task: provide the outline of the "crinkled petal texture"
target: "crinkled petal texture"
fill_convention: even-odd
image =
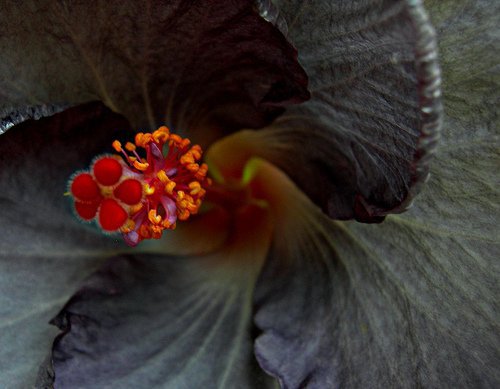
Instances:
[[[0,117],[8,116],[8,127],[31,114],[25,106],[37,105],[47,112],[52,112],[45,104],[63,103],[73,104],[100,99],[110,108],[125,115],[131,122],[134,128],[167,124],[179,132],[189,128],[192,133],[202,128],[203,132],[197,134],[197,142],[206,143],[222,133],[243,127],[260,127],[278,115],[288,103],[302,101],[308,97],[306,75],[296,60],[296,51],[273,25],[261,18],[253,2],[238,0],[229,2],[216,0],[196,1],[177,0],[168,2],[120,1],[65,3],[45,1],[4,4],[0,18]]]
[[[257,153],[270,160],[289,174],[303,191],[330,216],[337,219],[355,219],[366,222],[379,222],[388,213],[401,212],[408,206],[428,174],[428,158],[437,141],[440,117],[440,80],[434,35],[419,1],[407,0],[390,1],[380,0],[337,1],[317,0],[313,1],[276,1],[277,9],[267,1],[261,1],[263,15],[282,28],[290,41],[298,48],[299,58],[310,78],[311,101],[291,108],[259,136],[265,137],[266,146]]]
[[[258,285],[256,299],[256,324],[262,331],[256,342],[256,354],[261,367],[277,377],[284,388],[445,387],[499,387],[500,343],[498,325],[500,272],[498,260],[500,253],[498,220],[500,216],[497,201],[499,194],[496,176],[498,168],[499,121],[496,113],[500,83],[498,68],[498,42],[490,38],[499,30],[495,20],[500,10],[494,1],[437,1],[428,3],[442,43],[446,116],[444,121],[443,142],[432,165],[430,180],[413,208],[402,216],[390,216],[380,225],[332,222],[306,204],[301,229],[277,231],[269,260]]]

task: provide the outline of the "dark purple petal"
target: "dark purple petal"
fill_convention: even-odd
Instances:
[[[432,165],[431,178],[413,208],[403,215],[390,215],[381,225],[365,225],[353,222],[332,222],[312,211],[310,222],[299,236],[284,236],[289,245],[277,245],[258,286],[256,322],[263,332],[256,340],[256,354],[261,367],[278,378],[286,388],[447,387],[499,388],[500,339],[498,329],[500,282],[499,208],[498,161],[499,137],[498,95],[500,88],[498,73],[498,42],[490,39],[492,32],[498,30],[497,16],[500,8],[495,1],[426,1],[439,34],[443,56],[444,100],[447,114],[444,119],[442,144]]]
[[[12,128],[0,137],[0,231],[0,364],[2,372],[0,376],[0,387],[33,387],[39,364],[49,352],[54,330],[48,323],[75,290],[78,283],[97,267],[102,257],[124,244],[115,238],[104,236],[94,229],[79,222],[73,214],[71,202],[64,194],[67,189],[67,180],[76,169],[87,167],[95,155],[109,149],[111,140],[129,126],[121,116],[111,112],[99,103],[92,103],[65,111],[52,117],[36,120],[29,120]]]
[[[421,202],[403,217],[390,216],[382,226],[333,221],[327,217],[296,188],[280,185],[280,180],[267,173],[264,188],[273,188],[279,196],[266,197],[276,216],[274,247],[256,293],[256,324],[263,332],[256,342],[256,354],[259,362],[266,371],[277,377],[286,388],[313,387],[438,387],[456,387],[465,381],[467,388],[494,381],[499,339],[496,330],[497,296],[500,292],[496,259],[500,255],[498,241],[498,209],[495,200],[499,191],[493,184],[498,158],[493,158],[499,144],[491,132],[489,136],[491,144],[462,144],[452,153],[437,157],[437,164],[427,192],[423,192]],[[250,142],[241,132],[217,143],[211,151],[224,156]],[[239,160],[222,158],[213,164],[218,167],[225,161],[229,170],[239,165]],[[257,173],[256,165],[248,170]],[[485,371],[484,379],[477,371]]]
[[[270,20],[274,20],[281,26],[287,23],[287,36],[299,51],[299,58],[310,78],[311,100],[299,106],[292,107],[269,128],[267,148],[259,153],[284,169],[305,192],[330,216],[337,219],[355,219],[366,222],[380,222],[386,214],[404,211],[427,177],[429,158],[436,144],[440,120],[440,80],[434,34],[419,1],[332,1],[318,0],[314,1],[277,1],[277,9],[267,7]]]
[[[234,232],[225,246],[215,253],[198,257],[139,256],[114,258],[87,280],[54,321],[63,331],[54,343],[53,360],[56,388],[116,387],[125,388],[149,387],[196,388],[266,388],[276,383],[259,368],[253,355],[252,342],[252,299],[255,283],[268,249],[269,229],[258,222],[250,237],[247,226],[260,220],[263,211],[251,210],[243,221],[234,223]]]
[[[63,3],[44,1],[33,4],[4,4],[0,18],[0,111],[41,103],[76,103],[99,99],[112,109],[125,115],[135,127],[155,126],[166,123],[177,131],[201,131],[200,138],[206,143],[228,131],[244,127],[261,127],[282,112],[285,105],[300,102],[308,98],[306,74],[298,64],[296,51],[273,25],[262,19],[252,1],[178,1],[164,2],[122,1]]]
[[[438,162],[429,186],[433,193],[422,195],[424,199],[403,217],[390,216],[383,224],[368,225],[352,222],[333,222],[311,207],[309,220],[293,232],[276,235],[276,243],[256,290],[256,323],[262,332],[255,345],[257,359],[264,370],[278,379],[283,388],[375,388],[394,387],[403,388],[426,387],[498,387],[499,341],[497,316],[500,289],[498,259],[500,252],[497,222],[499,214],[490,200],[499,194],[482,179],[493,176],[496,168],[492,160],[493,147],[489,147],[484,156],[475,160],[481,166],[460,175],[456,166],[450,167],[445,159]],[[484,194],[476,196],[474,208],[464,212],[462,203],[452,200],[469,194],[471,183]],[[454,186],[456,177],[462,180],[470,179],[467,184]],[[469,147],[455,150],[472,157]],[[454,218],[462,215],[462,226],[458,226]],[[435,214],[432,218],[422,219],[420,214]]]

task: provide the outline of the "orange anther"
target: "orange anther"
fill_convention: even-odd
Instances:
[[[170,182],[170,180],[167,175],[165,171],[164,170],[160,170],[157,174],[157,176],[163,184],[166,184]]]
[[[155,188],[146,183],[146,184],[143,185],[145,195],[151,195],[155,193]]]
[[[173,145],[173,144],[177,146],[178,145],[179,145],[182,140],[182,139],[179,135],[175,134],[171,134],[169,138],[169,145]]]
[[[200,159],[202,155],[202,151],[200,146],[199,145],[195,145],[191,147],[190,152],[196,160],[198,160]]]
[[[198,211],[198,207],[194,204],[193,203],[189,203],[186,208],[187,208],[188,211],[192,214],[197,212]]]
[[[144,171],[148,169],[149,165],[147,162],[140,162],[136,160],[136,161],[133,162],[133,166],[137,169],[141,171]]]
[[[183,210],[179,213],[178,214],[178,219],[181,220],[185,220],[189,218],[190,214],[188,210]]]
[[[168,182],[165,187],[165,192],[171,195],[173,194],[173,191],[176,185],[177,184],[173,181]]]
[[[196,163],[191,163],[186,166],[187,170],[192,171],[190,172],[196,173],[199,169],[199,165]]]
[[[147,144],[151,142],[152,140],[152,135],[149,133],[137,133],[135,137],[135,143],[137,146],[145,148]]]
[[[113,141],[112,146],[116,151],[116,152],[120,152],[122,151],[121,144],[118,140],[114,140],[116,141]]]
[[[185,196],[185,192],[183,191],[178,191],[177,194],[177,199],[178,201],[182,200]]]
[[[132,152],[132,151],[136,150],[136,146],[130,142],[127,142],[125,146],[125,147],[127,150]]]
[[[190,194],[191,195],[195,195],[199,193],[202,189],[200,183],[196,181],[194,181],[189,184],[189,188],[191,189]]]
[[[170,134],[170,131],[168,127],[164,126],[160,126],[157,130],[158,131],[165,132],[163,133]]]
[[[155,142],[164,144],[169,138],[169,133],[159,129],[155,131],[154,131],[152,135],[153,138]]]
[[[183,139],[182,138],[181,144],[180,142],[179,148],[183,149],[187,147],[192,142],[187,138]]]
[[[140,132],[135,135],[135,143],[137,146],[141,146],[144,135],[144,133]]]
[[[188,164],[193,164],[195,161],[192,153],[190,152],[188,152],[181,156],[180,160],[181,164],[187,165]]]
[[[208,168],[207,164],[203,163],[199,168],[199,169],[195,174],[195,178],[201,181],[203,181],[206,176],[208,169]]]
[[[155,209],[153,209],[148,212],[148,217],[149,221],[153,224],[160,224],[162,220],[162,219],[161,215],[157,215],[157,213]]]
[[[133,206],[132,205],[129,209],[129,214],[132,215],[136,214],[139,211],[143,208],[143,204],[141,203],[138,204]]]
[[[136,225],[134,221],[130,219],[128,219],[124,225],[124,226],[120,227],[122,228],[120,229],[122,233],[128,233],[134,230]]]

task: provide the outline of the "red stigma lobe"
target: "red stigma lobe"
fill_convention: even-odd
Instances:
[[[141,201],[142,197],[142,185],[138,180],[134,179],[126,179],[117,186],[113,193],[116,198],[120,200],[124,203],[128,205],[133,205],[137,204]]]
[[[99,223],[103,230],[108,231],[114,231],[118,229],[123,226],[127,219],[128,215],[126,211],[120,206],[116,200],[107,198],[103,200],[100,206],[99,211]]]
[[[79,216],[84,220],[89,221],[93,219],[96,215],[100,204],[100,202],[96,202],[86,203],[78,201],[76,201],[75,204],[75,209]]]
[[[103,157],[96,161],[93,167],[93,171],[97,181],[101,184],[107,186],[115,185],[119,180],[122,175],[123,168],[118,160],[112,157]]]
[[[83,173],[76,176],[72,181],[70,190],[73,196],[77,199],[83,201],[92,201],[98,199],[100,196],[100,190],[97,184],[91,175],[87,173]]]

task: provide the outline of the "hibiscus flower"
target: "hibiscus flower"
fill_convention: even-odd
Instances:
[[[0,240],[0,387],[101,387],[234,388],[427,387],[494,387],[499,385],[498,292],[498,188],[493,184],[498,162],[498,45],[495,15],[500,11],[493,1],[426,1],[440,43],[445,115],[441,103],[441,83],[435,35],[420,1],[234,1],[110,2],[50,2],[4,4],[0,18],[0,114],[0,189],[2,232]],[[77,220],[72,200],[65,195],[73,174],[89,169],[97,155],[113,154],[113,141],[131,141],[137,132],[151,132],[162,126],[202,146],[210,180],[203,206],[159,239],[125,242],[121,234],[105,234],[93,224]],[[132,207],[141,198],[120,192],[116,198],[129,199]],[[442,122],[442,141],[435,151]]]

